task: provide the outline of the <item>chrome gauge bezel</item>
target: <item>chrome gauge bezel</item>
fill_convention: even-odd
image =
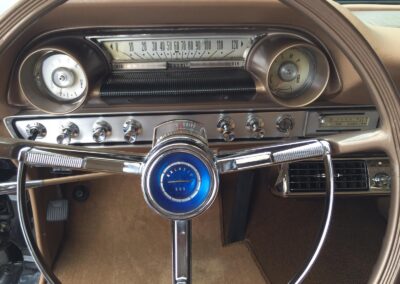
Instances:
[[[49,47],[38,49],[28,54],[22,62],[18,71],[19,84],[19,88],[23,97],[32,105],[43,112],[51,114],[63,114],[71,112],[75,110],[81,106],[87,97],[89,86],[88,77],[79,59],[66,50],[58,48]],[[50,92],[50,91],[42,81],[42,70],[41,65],[44,59],[54,54],[64,54],[68,56],[82,67],[83,73],[86,83],[86,87],[82,95],[75,99],[67,101],[57,100]]]
[[[294,44],[296,45],[291,45],[284,48],[272,59],[271,63],[268,68],[267,75],[266,73],[267,79],[267,85],[271,93],[276,97],[283,99],[288,99],[297,97],[302,95],[307,88],[309,88],[313,81],[316,75],[316,60],[312,52],[307,48],[302,47],[302,44]],[[309,71],[307,77],[304,81],[302,85],[297,90],[292,93],[278,93],[271,85],[271,78],[273,71],[274,66],[282,55],[291,50],[295,50],[302,53],[303,56],[307,58],[308,62],[307,63],[309,67]],[[287,61],[280,64],[282,65],[287,62],[292,63],[291,61]],[[301,69],[297,67],[297,68],[297,72],[301,72],[298,69]],[[279,66],[277,72],[279,72]],[[279,74],[274,74],[279,76],[280,78]],[[284,81],[282,78],[280,81]]]
[[[35,69],[35,78],[40,88],[50,96],[57,101],[61,103],[73,103],[80,100],[84,96],[88,93],[88,79],[84,70],[82,66],[77,59],[69,54],[59,52],[54,50],[55,51],[50,51],[46,53],[40,58],[36,64]],[[80,95],[74,98],[70,99],[65,99],[58,96],[50,89],[49,84],[46,80],[50,80],[45,76],[49,76],[53,77],[56,69],[51,74],[43,74],[47,72],[52,70],[44,70],[45,61],[56,55],[62,55],[67,57],[74,62],[74,64],[78,65],[77,68],[80,73],[79,75],[83,77],[84,83],[85,87]],[[59,89],[63,89],[60,86],[55,86]],[[66,68],[64,65],[58,68]],[[73,80],[75,81],[78,79],[76,78]],[[74,75],[77,76],[76,72]]]
[[[309,104],[319,98],[327,86],[329,79],[330,72],[329,63],[325,55],[320,49],[309,43],[294,43],[286,46],[279,50],[272,59],[266,73],[267,90],[279,104],[289,107],[301,107]],[[309,71],[313,73],[309,75],[301,89],[291,95],[279,95],[274,92],[269,84],[270,73],[274,63],[281,54],[292,49],[296,49],[301,50],[308,56],[310,61],[309,64],[313,70]]]
[[[291,108],[302,107],[310,104],[319,98],[324,92],[328,85],[330,77],[330,64],[326,54],[321,49],[312,42],[304,38],[290,34],[273,33],[266,36],[256,43],[249,55],[246,65],[246,69],[250,71],[257,81],[259,88],[273,101],[282,106]],[[304,85],[304,88],[292,96],[280,96],[275,94],[269,84],[270,71],[273,64],[281,54],[293,48],[301,49],[308,54],[309,58],[314,62],[311,63],[315,69],[313,78],[308,78]]]

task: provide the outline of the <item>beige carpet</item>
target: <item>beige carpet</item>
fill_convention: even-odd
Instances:
[[[169,222],[152,212],[145,203],[139,185],[139,179],[135,177],[128,177],[114,176],[89,182],[90,192],[89,200],[83,203],[71,202],[70,213],[65,242],[55,266],[56,274],[63,283],[171,283],[171,227]],[[221,242],[221,231],[218,199],[211,209],[193,221],[193,283],[219,283],[249,283],[256,284],[265,282],[245,243],[222,247]]]
[[[248,229],[248,238],[260,264],[271,282],[275,284],[287,283],[291,278],[302,266],[314,247],[317,233],[320,227],[324,203],[324,199],[283,199],[272,195],[269,189],[262,187],[255,192],[253,210]],[[329,232],[327,241],[317,262],[304,282],[308,284],[362,284],[366,283],[377,258],[386,227],[386,222],[379,212],[376,202],[376,198],[337,198],[334,207],[333,221]],[[261,180],[259,184],[267,184]]]

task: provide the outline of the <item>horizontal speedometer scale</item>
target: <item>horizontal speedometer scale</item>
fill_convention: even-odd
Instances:
[[[198,59],[209,60],[238,59],[243,59],[246,49],[250,48],[251,44],[251,37],[245,37],[221,38],[217,37],[206,37],[208,38],[154,39],[138,39],[116,40],[103,41],[104,46],[112,56],[114,60],[131,60],[137,62],[150,62],[176,60],[200,60]]]
[[[101,85],[100,98],[110,104],[148,103],[152,102],[163,103],[217,101],[235,100],[246,101],[252,99],[256,93],[255,82],[251,75],[244,67],[247,55],[256,38],[255,34],[225,34],[221,35],[213,34],[165,34],[161,35],[138,35],[99,37],[94,38],[111,58],[111,65],[113,70],[106,81]]]
[[[153,69],[157,65],[159,70],[167,67],[165,63],[176,62],[196,62],[193,64],[181,65],[177,67],[189,67],[198,68],[203,66],[198,62],[212,62],[219,61],[223,67],[242,67],[246,56],[254,40],[254,35],[226,35],[222,36],[212,35],[203,36],[199,35],[193,36],[186,36],[172,35],[168,37],[154,37],[150,38],[142,37],[120,37],[98,38],[97,41],[101,43],[103,47],[111,56],[114,62],[134,63],[131,65],[112,65],[118,69],[146,69],[146,65],[139,65],[143,63],[163,63],[165,64],[152,65]],[[228,61],[235,62],[228,66],[222,62]]]

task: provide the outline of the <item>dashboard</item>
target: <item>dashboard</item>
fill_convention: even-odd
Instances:
[[[345,203],[362,215],[360,220],[368,220],[358,205],[386,206],[379,201],[387,201],[397,170],[392,160],[382,150],[380,132],[389,121],[376,94],[362,67],[369,67],[366,55],[363,62],[342,47],[351,40],[342,42],[342,35],[322,30],[321,25],[291,6],[290,1],[135,1],[69,0],[50,12],[39,15],[34,23],[17,28],[23,32],[8,43],[2,51],[0,86],[1,135],[53,144],[40,147],[29,158],[31,163],[40,166],[38,170],[29,172],[31,179],[49,176],[71,181],[75,171],[63,167],[68,163],[53,163],[51,156],[43,156],[43,149],[62,149],[56,144],[71,145],[71,151],[95,153],[115,153],[118,159],[139,155],[146,162],[136,167],[127,163],[123,170],[130,173],[143,172],[142,186],[147,204],[158,194],[174,202],[191,202],[200,189],[201,182],[210,177],[214,185],[218,176],[203,175],[195,160],[187,161],[169,160],[168,152],[157,151],[172,137],[185,138],[190,145],[207,149],[206,165],[213,169],[215,163],[237,153],[251,153],[270,146],[279,149],[280,145],[298,145],[319,139],[332,141],[332,150],[347,154],[332,154],[331,171],[325,173],[326,163],[320,158],[304,160],[300,157],[262,170],[249,167],[242,173],[237,172],[220,176],[221,216],[230,218],[223,221],[224,228],[230,228],[231,219],[237,228],[235,218],[258,203],[263,213],[266,205],[271,211],[284,204],[299,204],[300,198],[308,206],[327,194],[328,179],[334,183],[335,195],[344,197]],[[365,26],[345,8],[337,6],[370,44],[397,86],[400,81],[399,56],[389,47],[398,46],[400,37],[386,27]],[[49,207],[44,203],[55,198],[75,198],[75,183],[71,195],[67,187],[58,187],[54,190],[30,191],[30,199],[42,217]],[[99,160],[96,156],[89,164],[96,171],[113,168],[117,159]],[[122,186],[139,187],[130,180],[118,179],[118,184],[110,176],[110,184],[101,179],[98,184],[118,188]],[[247,155],[245,163],[267,158],[276,163],[275,156],[263,152],[260,156]],[[118,207],[138,208],[119,195]],[[375,145],[364,146],[361,139],[367,135]],[[111,195],[107,203],[95,202],[99,210],[107,209]],[[337,137],[346,141],[342,147],[335,141]],[[174,144],[166,150],[176,151],[180,147]],[[235,165],[226,162],[220,171]],[[230,203],[239,210],[229,212]],[[91,181],[89,189],[99,187]],[[83,169],[84,159],[76,168]],[[104,174],[96,172],[90,179]],[[45,221],[42,227],[53,226]],[[347,197],[357,197],[350,203]],[[338,23],[338,31],[345,31]],[[293,198],[297,200],[283,200],[279,198]],[[388,111],[395,108],[386,104]],[[47,231],[35,228],[38,233]],[[56,158],[64,161],[60,154]],[[23,144],[21,140],[11,140]]]
[[[23,109],[18,115],[8,116],[4,120],[9,132],[15,137],[38,140],[51,143],[108,147],[132,147],[152,144],[153,128],[166,121],[184,119],[190,119],[206,126],[210,143],[219,145],[257,142],[312,137],[346,131],[375,129],[379,122],[379,115],[371,105],[335,105],[331,100],[342,88],[342,80],[328,49],[312,35],[294,29],[271,27],[252,27],[194,28],[188,27],[176,29],[86,29],[49,32],[34,39],[23,51],[14,68],[14,77],[16,84],[11,86],[8,102]]]

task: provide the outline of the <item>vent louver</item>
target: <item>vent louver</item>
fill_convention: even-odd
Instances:
[[[324,192],[326,183],[324,165],[322,161],[307,161],[303,162],[298,162],[289,164],[288,172],[289,190],[291,192]],[[335,185],[335,190],[339,192],[358,191],[369,191],[369,182],[366,162],[362,160],[337,160],[333,161]]]

